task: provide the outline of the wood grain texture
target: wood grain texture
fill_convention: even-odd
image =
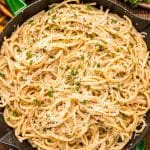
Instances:
[[[129,7],[131,6],[125,3],[124,4],[124,0],[110,0],[112,1],[120,5],[121,5],[130,11],[137,16],[138,16],[145,19],[150,20],[150,10],[146,9],[143,8],[139,6],[140,7],[135,8]]]

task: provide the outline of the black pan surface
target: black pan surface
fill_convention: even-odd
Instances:
[[[23,11],[18,15],[11,20],[6,26],[4,30],[0,35],[0,45],[1,47],[4,37],[9,37],[12,33],[15,30],[16,26],[20,25],[26,21],[26,20],[34,15],[39,12],[43,10],[47,10],[49,5],[53,3],[58,3],[62,1],[63,0],[36,0],[35,2],[30,5]],[[150,21],[146,20],[136,17],[127,10],[123,8],[120,6],[118,6],[109,0],[83,0],[80,2],[85,3],[92,2],[96,2],[98,8],[101,4],[104,8],[104,9],[108,9],[111,11],[109,12],[115,13],[121,16],[125,15],[129,17],[132,20],[133,24],[139,32],[146,32],[147,34],[145,38],[145,41],[149,50],[150,50]],[[26,141],[22,143],[19,142],[16,138],[12,129],[8,127],[5,123],[3,119],[3,114],[2,116],[3,109],[1,109],[0,112],[0,143],[4,143],[14,147],[19,150],[33,150],[33,149],[30,144]],[[135,149],[135,146],[144,138],[146,134],[149,130],[150,126],[150,112],[148,112],[146,116],[146,119],[147,125],[143,132],[140,134],[132,137],[132,138],[124,148],[124,150],[131,150]]]

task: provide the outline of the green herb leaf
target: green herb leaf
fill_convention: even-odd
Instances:
[[[36,106],[41,106],[43,102],[39,101],[36,99],[34,99],[33,102]]]
[[[13,111],[12,115],[15,117],[19,116],[17,115],[19,114],[15,111]]]
[[[29,63],[31,66],[33,64],[33,60],[30,60]]]
[[[99,62],[96,66],[98,69],[100,66]]]
[[[98,43],[96,45],[95,43],[95,48],[98,52],[100,48],[100,47],[99,43]]]
[[[111,23],[114,24],[118,23],[117,22],[117,20],[113,19],[111,19]]]
[[[86,104],[87,102],[87,100],[85,100],[81,101],[82,104]]]
[[[65,71],[69,70],[71,68],[68,66],[67,65]]]
[[[26,58],[28,59],[32,58],[32,55],[30,51],[29,50],[26,54]]]
[[[0,73],[0,77],[5,78],[5,74],[1,72]]]
[[[78,91],[80,89],[81,85],[79,81],[75,83],[76,87],[74,88]]]
[[[49,87],[51,88],[48,90],[48,95],[49,97],[53,97],[54,91],[53,87]]]
[[[87,5],[86,9],[91,11],[91,10],[95,9],[90,5]]]
[[[101,41],[105,44],[107,44],[107,42],[103,40]]]
[[[49,57],[52,59],[55,59],[55,55],[53,55]]]
[[[77,75],[78,71],[74,69],[71,70],[71,75],[73,76]]]
[[[94,37],[94,35],[92,34],[87,34],[87,37],[91,39],[95,38]]]
[[[54,23],[55,23],[55,19],[56,19],[54,16],[51,18],[51,22]]]
[[[80,58],[83,62],[84,60],[84,56],[83,54]]]
[[[89,66],[92,64],[88,61],[87,64]]]

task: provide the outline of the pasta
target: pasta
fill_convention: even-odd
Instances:
[[[133,26],[131,20],[127,17],[122,18],[115,14],[109,13],[108,9],[104,12],[102,7],[99,9],[93,7],[94,3],[88,4],[82,4],[76,1],[67,1],[49,6],[49,10],[40,12],[28,20],[15,30],[10,38],[5,38],[1,48],[0,57],[0,107],[4,107],[4,118],[7,124],[15,130],[15,134],[20,142],[27,140],[38,150],[121,150],[129,141],[134,133],[138,134],[142,132],[146,126],[145,117],[147,111],[148,113],[150,106],[150,70],[149,53],[142,36]]]

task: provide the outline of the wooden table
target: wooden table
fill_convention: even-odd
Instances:
[[[150,10],[146,10],[146,9],[140,7],[136,8],[132,8],[128,6],[128,5],[123,2],[125,0],[111,0],[114,2],[118,4],[123,6],[134,13],[136,15],[142,18],[144,18],[148,20],[150,20]],[[146,137],[146,150],[150,150],[150,132],[149,132]],[[6,146],[4,146],[0,144],[0,150],[13,150],[11,149]]]
[[[123,6],[137,16],[138,16],[145,19],[150,20],[150,10],[142,8],[143,7],[132,8],[128,5],[124,3],[124,0],[110,0],[118,4]]]

